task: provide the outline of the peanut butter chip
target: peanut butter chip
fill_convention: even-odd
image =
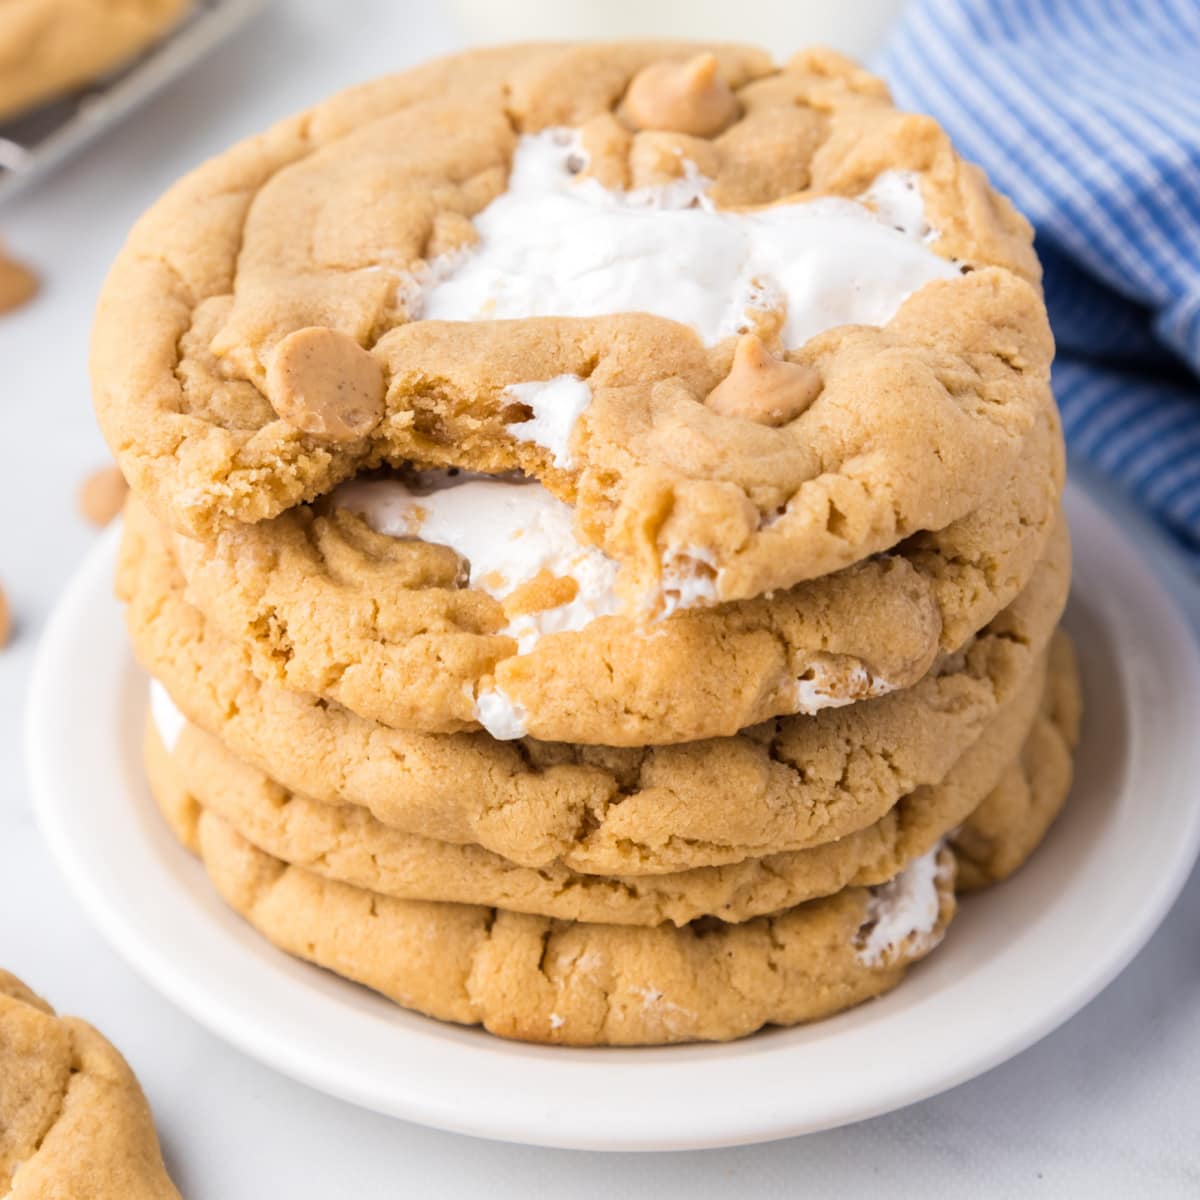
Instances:
[[[668,61],[653,64],[640,71],[629,84],[624,103],[624,115],[638,130],[667,130],[700,137],[712,137],[732,124],[739,116],[740,106],[729,84],[719,73],[717,58],[706,52],[684,63]]]
[[[0,248],[0,314],[19,307],[32,298],[38,290],[39,282],[36,276],[25,266],[8,258]]]
[[[12,623],[10,611],[6,595],[0,587],[0,649],[4,648],[9,642],[12,631]]]
[[[756,334],[746,334],[739,339],[729,374],[706,398],[706,405],[721,415],[754,421],[764,425],[779,426],[788,423],[806,410],[821,391],[822,379],[814,367],[804,364],[793,363],[773,357]]]
[[[126,482],[117,466],[109,466],[93,472],[82,484],[78,493],[78,506],[83,517],[97,527],[105,527],[121,511],[128,489]]]
[[[347,335],[331,328],[306,327],[289,334],[276,347],[268,369],[266,381],[268,399],[278,416],[306,434],[336,442],[353,441],[368,435],[383,419],[385,384],[381,366],[369,352]]]

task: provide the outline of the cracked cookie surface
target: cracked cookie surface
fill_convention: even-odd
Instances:
[[[172,762],[162,755],[153,771],[155,794],[179,839],[201,857],[214,884],[228,903],[279,948],[374,989],[406,1008],[520,1040],[579,1045],[645,1045],[738,1038],[769,1024],[792,1025],[829,1016],[896,987],[911,963],[936,948],[955,909],[953,854],[945,848],[929,852],[890,882],[850,888],[736,925],[707,916],[684,925],[637,927],[560,920],[477,905],[401,899],[332,880],[264,853],[170,778]],[[1036,806],[1000,804],[1010,825],[993,816],[989,827],[1011,870],[1033,851],[1046,830],[1041,812],[1060,803],[1070,781],[1069,756],[1078,714],[1078,684],[1069,647],[1061,637],[1055,642],[1051,683],[1024,751],[981,805],[1017,786],[1040,794]]]
[[[1042,756],[1067,743],[1065,733],[1046,730],[1063,711],[1042,699],[1070,686],[1038,670],[940,782],[909,793],[875,824],[845,837],[804,851],[777,854],[732,865],[657,876],[613,877],[578,874],[558,863],[531,870],[484,850],[405,834],[383,825],[362,808],[326,805],[286,790],[174,713],[164,717],[156,703],[146,730],[145,764],[161,807],[176,814],[172,823],[188,841],[202,808],[213,812],[259,850],[323,877],[398,898],[487,905],[559,919],[632,925],[685,924],[707,914],[734,923],[789,908],[850,886],[878,885],[891,879],[988,804],[988,793],[1041,787],[1049,803],[1056,803],[1069,777],[1049,771],[1042,787]],[[1011,826],[1034,825],[1006,808],[991,823],[1004,835]],[[1056,669],[1070,673],[1074,664],[1056,655]]]
[[[92,371],[97,415],[128,479],[161,517],[193,536],[277,515],[380,463],[527,472],[573,508],[578,535],[619,563],[624,604],[658,611],[681,573],[706,603],[748,598],[831,572],[972,512],[1007,479],[1049,396],[1050,343],[1028,226],[953,149],[930,118],[894,111],[880,82],[831,53],[803,53],[779,69],[753,49],[713,46],[717,70],[734,95],[738,118],[711,137],[624,125],[622,101],[633,77],[657,63],[691,60],[704,47],[652,43],[602,46],[529,46],[474,52],[347,92],[233,149],[183,180],[139,222],[104,288],[93,338]],[[626,221],[629,213],[727,233],[735,247],[795,243],[795,255],[765,254],[766,261],[800,265],[842,247],[818,276],[841,281],[817,301],[764,271],[729,284],[734,320],[714,320],[657,286],[540,311],[518,270],[499,261],[515,247],[533,262],[507,229],[543,230],[554,223],[525,218],[545,197],[518,189],[547,178],[535,154],[562,142],[550,199],[589,219]],[[805,368],[805,401],[779,410],[794,417],[776,426],[704,403],[729,372],[738,336],[752,325],[773,355]],[[330,331],[372,360],[384,383],[380,409],[373,381],[344,421],[337,396],[281,389],[275,358],[303,330]],[[538,438],[520,389],[567,380],[586,384],[588,399],[566,440]],[[881,280],[893,264],[894,287],[866,308],[843,305],[858,271]],[[703,282],[693,296],[721,295]]]
[[[335,703],[259,680],[244,648],[219,634],[183,597],[184,585],[157,524],[126,521],[117,579],[135,654],[190,720],[282,785],[326,803],[361,805],[385,824],[408,833],[484,848],[527,867],[558,863],[581,873],[617,875],[654,874],[732,863],[782,850],[797,850],[849,834],[878,820],[908,791],[940,780],[1035,669],[1066,601],[1070,549],[1062,526],[1024,591],[964,648],[906,691],[808,717],[779,718],[730,737],[670,746],[634,748],[595,747],[524,739],[502,743],[480,733],[409,735],[357,716]]]
[[[163,1166],[152,1117],[139,1084],[123,1058],[94,1028],[78,1018],[58,1016],[51,1007],[10,973],[0,970],[0,1192],[9,1200],[43,1200],[48,1197],[70,1197],[74,1200],[180,1200]]]
[[[732,925],[711,919],[683,926],[638,927],[564,922],[480,906],[395,899],[326,879],[263,854],[213,813],[200,809],[192,843],[221,896],[277,947],[365,985],[406,1007],[446,1021],[484,1025],[490,1032],[513,1039],[580,1045],[635,1045],[735,1039],[770,1023],[786,1025],[821,1019],[898,985],[909,965],[937,946],[954,912],[953,854],[944,848],[920,863],[921,919],[908,935],[880,949],[869,943],[878,889],[851,888],[778,914]]]

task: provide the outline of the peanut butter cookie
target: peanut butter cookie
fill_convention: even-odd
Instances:
[[[167,538],[153,521],[138,523],[131,512],[126,523],[117,580],[135,653],[189,719],[285,787],[326,803],[362,805],[380,821],[404,832],[487,849],[523,866],[540,867],[557,862],[581,873],[621,875],[668,873],[813,846],[873,824],[914,788],[940,781],[1037,667],[1066,599],[1070,559],[1063,527],[1024,591],[980,633],[910,689],[808,717],[779,718],[730,737],[670,746],[615,748],[522,739],[503,743],[478,732],[452,735],[407,734],[357,716],[333,702],[259,680],[246,648],[226,638],[186,602]]]
[[[277,947],[381,992],[400,1005],[446,1021],[483,1025],[494,1034],[526,1041],[581,1045],[634,1045],[737,1038],[768,1024],[790,1025],[820,1019],[889,990],[900,982],[909,966],[938,945],[954,912],[954,855],[944,847],[919,860],[895,881],[875,889],[851,888],[775,915],[733,925],[709,918],[683,926],[640,927],[558,921],[481,906],[401,900],[332,881],[280,861],[255,848],[212,812],[199,810],[193,845],[222,897]]]
[[[895,111],[881,82],[834,54],[808,51],[779,68],[752,48],[644,43],[500,48],[459,56],[347,92],[228,151],[179,183],[139,222],[103,290],[93,338],[92,371],[97,415],[126,476],[160,518],[193,537],[274,517],[379,464],[529,475],[566,507],[579,540],[615,563],[621,612],[644,615],[755,597],[833,572],[975,511],[1010,478],[1029,435],[1048,406],[1051,347],[1028,224],[954,150],[931,118]]]
[[[180,1200],[164,1168],[150,1111],[138,1082],[120,1054],[93,1027],[75,1017],[59,1017],[49,1005],[8,972],[0,971],[0,1191],[9,1200],[46,1200],[58,1196],[74,1200]]]
[[[952,839],[960,866],[959,890],[974,890],[1005,879],[1018,869],[1040,844],[1065,802],[1072,776],[1072,752],[1078,739],[1082,702],[1073,648],[1069,640],[1058,636],[1051,645],[1048,690],[1043,704],[1050,721],[1035,727],[1022,753],[1022,771],[1010,773],[976,810]]]
[[[615,563],[573,537],[569,510],[540,485],[457,475],[397,475],[344,485],[327,500],[254,525],[229,528],[211,542],[175,536],[172,544],[193,605],[248,651],[261,678],[329,698],[366,717],[406,731],[445,733],[481,726],[495,736],[637,747],[728,735],[769,718],[843,705],[911,686],[926,673],[938,652],[956,649],[1010,601],[1028,581],[1053,531],[1064,470],[1057,416],[1048,408],[1039,421],[1014,474],[984,507],[936,533],[919,535],[893,552],[767,597],[678,612],[650,624],[621,615],[614,593]]]
[[[1046,710],[1035,723],[1036,706],[1045,691],[1043,671],[1037,671],[941,781],[903,796],[890,812],[863,830],[810,849],[666,875],[615,877],[580,874],[558,863],[531,870],[484,850],[403,833],[382,824],[361,807],[326,805],[289,791],[166,708],[160,696],[152,707],[146,733],[146,764],[155,792],[188,838],[202,808],[212,811],[259,850],[324,877],[398,898],[481,904],[560,919],[630,925],[685,924],[707,914],[733,923],[789,908],[847,887],[885,883],[959,827],[979,808],[994,809],[988,793],[1040,786],[1044,776],[1034,769],[1044,756],[1056,765],[1053,748],[1067,745],[1065,731],[1052,730],[1054,713]],[[1040,830],[1021,813],[1004,813],[997,823],[1002,835],[1019,826],[1036,842]],[[1070,775],[1046,771],[1044,792],[1057,803]],[[1019,763],[1018,749],[1028,737],[1038,742]],[[167,800],[172,791],[185,793],[177,802]]]

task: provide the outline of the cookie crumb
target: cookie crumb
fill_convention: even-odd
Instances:
[[[108,466],[92,472],[84,481],[78,490],[78,507],[81,514],[88,522],[99,528],[106,526],[121,512],[129,487],[117,466]]]

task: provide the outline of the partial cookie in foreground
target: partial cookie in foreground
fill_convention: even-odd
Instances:
[[[647,624],[617,613],[614,562],[572,536],[570,509],[537,484],[429,474],[356,481],[338,490],[328,501],[222,533],[213,543],[171,538],[193,604],[249,652],[260,677],[337,701],[361,715],[409,732],[446,733],[481,725],[495,736],[637,747],[728,735],[772,717],[846,704],[909,687],[927,672],[937,652],[957,649],[1024,588],[1054,531],[1063,476],[1062,438],[1054,411],[1043,413],[1012,476],[978,511],[893,552],[768,597],[690,610]],[[131,504],[130,520],[144,528],[151,516]]]
[[[963,824],[1004,777],[1037,780],[1042,750],[1031,751],[1024,769],[1016,762],[1020,745],[1030,736],[1044,688],[1044,672],[1038,671],[939,784],[916,789],[872,826],[811,849],[667,875],[612,877],[579,874],[559,864],[535,869],[522,867],[482,849],[405,834],[385,826],[360,807],[327,805],[285,790],[180,717],[173,726],[156,702],[147,723],[145,757],[151,784],[183,840],[189,841],[201,808],[213,812],[259,850],[327,878],[398,898],[487,905],[559,919],[629,925],[685,924],[707,914],[736,923],[852,887],[885,883]],[[1049,714],[1035,723],[1050,724]]]
[[[740,861],[785,849],[797,850],[854,832],[880,819],[902,795],[924,784],[938,782],[1036,669],[1066,600],[1070,552],[1063,527],[1023,593],[963,650],[911,689],[811,717],[782,718],[733,737],[666,747],[606,748],[534,741],[500,743],[482,734],[408,735],[355,716],[334,703],[262,683],[250,669],[245,650],[219,635],[182,599],[183,585],[157,527],[127,522],[117,575],[134,651],[189,718],[244,759],[289,788],[328,803],[358,803],[388,826],[441,840],[481,846],[525,867],[558,863],[588,874],[657,874]]]
[[[497,472],[520,468],[573,508],[581,535],[621,565],[620,592],[631,610],[659,612],[685,594],[708,603],[749,598],[844,568],[925,529],[938,529],[974,511],[1008,479],[1038,418],[1049,406],[1050,341],[1029,227],[927,117],[895,111],[882,83],[836,55],[811,51],[778,68],[752,48],[647,44],[503,47],[455,57],[344,93],[223,154],[179,183],[139,222],[104,288],[93,337],[92,372],[98,417],[128,479],[162,519],[193,536],[275,516],[382,462]],[[734,119],[706,136],[643,126],[633,96],[640,73],[684,63],[710,50]],[[761,401],[746,343],[751,334],[789,371],[785,397]]]
[[[57,1016],[52,1008],[12,975],[0,969],[0,1193],[10,1200],[180,1200],[164,1168],[151,1115],[138,1082],[121,1056],[94,1028],[77,1018]]]
[[[1072,753],[1078,738],[1083,703],[1073,645],[1061,634],[1052,644],[1046,705],[1051,719],[1050,726],[1036,727],[1022,755],[1022,771],[1006,778],[976,810],[952,839],[960,869],[959,890],[974,890],[1004,880],[1022,866],[1047,833],[1066,800],[1073,772]]]
[[[23,0],[0,6],[0,121],[90,82],[130,60],[166,32],[181,18],[190,0]]]

